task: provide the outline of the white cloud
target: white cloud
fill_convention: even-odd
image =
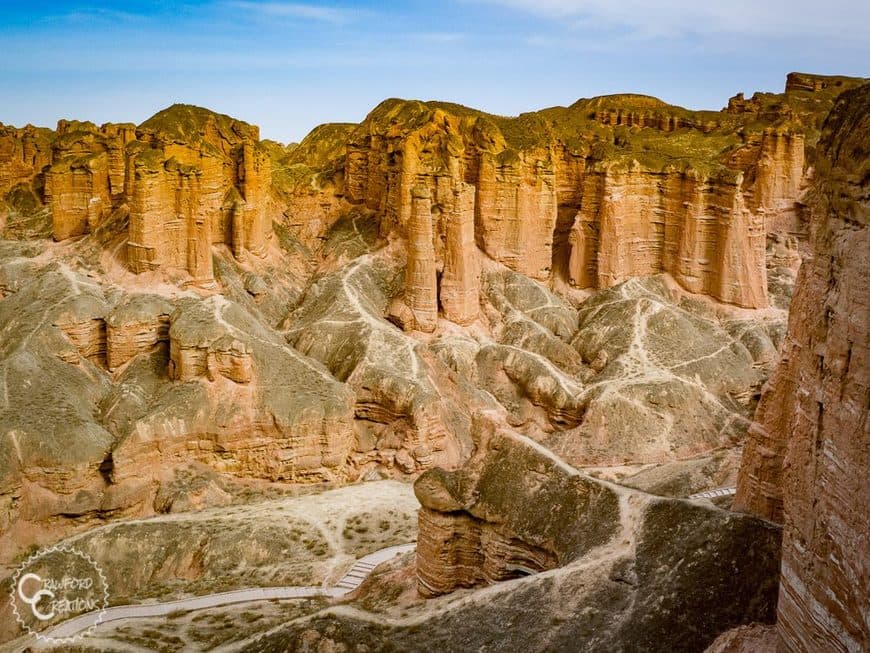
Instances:
[[[410,34],[409,36],[412,41],[417,41],[429,43],[440,44],[454,43],[461,41],[465,38],[465,34],[450,32],[430,32],[428,33],[424,33]]]
[[[647,0],[478,0],[520,10],[545,18],[588,26],[620,27],[642,36],[654,37],[690,34],[731,34],[764,37],[832,37],[870,40],[870,3],[865,0],[831,0],[824,2],[801,0],[666,0]]]
[[[72,23],[89,24],[111,24],[134,23],[143,22],[148,20],[147,15],[130,12],[101,8],[86,8],[63,14],[51,15],[47,16],[38,22],[52,22],[63,21]]]
[[[333,23],[346,23],[359,15],[359,11],[346,8],[325,6],[318,4],[310,4],[290,2],[259,2],[239,0],[227,3],[231,6],[253,13],[270,17],[285,18],[294,18]]]

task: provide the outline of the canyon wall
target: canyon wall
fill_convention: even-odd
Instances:
[[[0,196],[4,196],[18,185],[28,183],[51,162],[51,140],[54,133],[48,129],[29,126],[22,128],[17,128],[0,124]]]
[[[257,128],[220,115],[190,107],[179,107],[161,112],[139,127],[137,147],[128,148],[131,184],[128,258],[131,269],[138,272],[166,267],[187,269],[195,282],[209,282],[213,278],[211,244],[227,244],[238,258],[246,250],[262,255],[272,228],[272,219],[266,217],[271,185],[271,166],[267,155],[258,146],[259,133]],[[176,134],[171,131],[178,111],[187,111],[194,127],[191,133]]]
[[[437,468],[423,473],[414,484],[421,505],[416,556],[417,590],[433,602],[417,635],[437,640],[441,621],[455,610],[463,616],[452,620],[449,636],[474,648],[502,641],[510,650],[632,650],[655,651],[702,650],[722,631],[739,624],[772,621],[775,611],[780,529],[759,519],[684,500],[657,497],[585,476],[537,443],[500,425],[495,416],[484,411],[474,415],[475,454],[462,468],[449,472]],[[469,593],[456,600],[438,597],[461,588],[477,587],[523,577],[521,582],[499,584],[488,592]],[[554,622],[548,615],[552,609],[562,617]],[[538,631],[559,632],[556,637]]]
[[[724,175],[714,178],[702,177],[696,171],[678,172],[673,169],[657,172],[633,166],[625,171],[604,170],[587,174],[581,205],[570,231],[569,241],[571,245],[568,273],[570,283],[582,287],[609,287],[633,277],[668,271],[688,291],[707,294],[725,302],[758,309],[767,305],[765,257],[766,232],[763,214],[748,209],[744,198],[742,174]],[[803,154],[801,149],[796,166],[802,170]],[[798,197],[796,192],[791,195],[792,203]]]
[[[783,94],[737,95],[724,111],[688,111],[645,96],[620,94],[506,118],[447,103],[386,100],[358,125],[321,125],[295,149],[259,140],[257,127],[196,107],[175,104],[139,126],[60,121],[56,130],[0,128],[0,194],[23,188],[48,204],[57,241],[93,232],[117,210],[129,215],[127,260],[134,273],[160,269],[186,269],[194,283],[212,283],[211,245],[226,244],[235,255],[264,254],[274,219],[282,220],[301,244],[317,250],[336,220],[355,206],[368,209],[383,235],[396,234],[407,240],[412,265],[424,240],[432,240],[435,276],[427,273],[406,289],[410,302],[419,294],[436,298],[436,312],[465,325],[478,317],[478,260],[481,253],[525,275],[546,282],[560,279],[580,288],[608,288],[632,277],[668,272],[687,289],[747,308],[768,306],[764,238],[771,231],[803,231],[801,195],[807,183],[804,148],[814,145],[820,121],[837,95],[861,80],[792,74]],[[413,217],[415,187],[429,189],[430,227]],[[434,329],[432,307],[411,328]]]
[[[51,166],[45,172],[45,200],[51,209],[53,235],[57,241],[95,231],[112,210],[114,205],[123,200],[127,179],[125,146],[135,138],[135,126],[131,124],[107,124],[100,127],[88,122],[60,120],[57,126],[57,134],[52,147]]]
[[[263,255],[272,229],[271,160],[260,144],[257,127],[196,107],[175,104],[140,125],[108,123],[99,127],[89,122],[59,120],[56,130],[0,127],[0,194],[7,195],[17,186],[40,191],[40,199],[51,211],[53,238],[58,241],[95,232],[114,211],[129,213],[127,256],[129,268],[136,273],[163,268],[186,270],[196,283],[213,281],[211,244],[226,243],[239,258],[244,250]]]
[[[474,242],[482,253],[516,271],[545,282],[559,277],[580,288],[607,288],[633,277],[668,272],[686,289],[746,308],[762,308],[768,305],[765,252],[767,234],[774,231],[805,235],[801,199],[808,182],[805,149],[816,141],[819,122],[839,92],[861,80],[838,79],[808,88],[792,85],[786,95],[757,94],[748,101],[737,95],[723,112],[690,112],[648,97],[627,95],[599,98],[507,119],[451,104],[388,100],[377,107],[349,136],[344,161],[344,199],[379,214],[382,234],[398,232],[414,244],[431,237],[414,216],[412,188],[428,188],[437,271],[445,272],[447,242],[461,247],[460,259],[478,256],[468,240],[449,234],[450,216],[456,214],[457,189],[466,188],[467,215],[473,202]],[[427,293],[444,294],[430,274]],[[447,276],[447,298],[456,295]],[[474,319],[472,311],[458,319]],[[410,292],[424,292],[417,284]]]
[[[816,183],[809,200],[812,208],[812,254],[800,269],[780,364],[765,389],[745,447],[735,503],[738,508],[784,524],[783,556],[777,627],[783,651],[861,651],[867,644],[866,598],[870,592],[865,566],[870,552],[867,541],[870,464],[867,447],[870,436],[870,196],[870,84],[843,94],[824,125],[816,167]]]

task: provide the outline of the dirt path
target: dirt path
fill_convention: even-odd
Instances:
[[[334,587],[305,586],[287,587],[253,588],[217,593],[160,603],[115,606],[104,610],[98,624],[123,620],[166,616],[175,612],[206,609],[234,604],[267,600],[303,598],[318,596],[339,598],[355,590],[371,573],[380,564],[402,554],[416,550],[415,542],[383,548],[365,556],[354,563]],[[56,625],[42,632],[40,638],[61,639],[73,637],[92,626],[100,613],[92,611]],[[25,646],[34,643],[31,641],[21,645]]]

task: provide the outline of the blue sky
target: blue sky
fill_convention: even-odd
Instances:
[[[720,109],[735,92],[781,91],[787,71],[870,76],[870,3],[865,0],[707,0],[447,0],[443,2],[304,2],[236,0],[129,2],[29,1],[2,2],[0,25],[0,123],[54,126],[59,117],[137,123],[174,102],[195,103],[261,125],[261,136],[287,142],[299,139],[321,122],[359,121],[381,100],[388,97],[448,100],[507,115],[558,104],[567,105],[581,97],[629,91],[651,94],[687,107]]]

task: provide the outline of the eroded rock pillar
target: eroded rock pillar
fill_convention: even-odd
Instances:
[[[474,230],[475,187],[469,184],[458,182],[454,188],[454,197],[453,208],[447,219],[445,256],[440,291],[440,301],[445,318],[459,324],[469,324],[477,318],[479,312],[480,270]]]
[[[423,186],[415,186],[411,191],[412,202],[410,219],[408,225],[408,255],[405,286],[405,302],[412,311],[418,328],[423,331],[433,332],[437,323],[438,304],[437,297],[437,278],[431,214],[431,201],[429,189]]]

